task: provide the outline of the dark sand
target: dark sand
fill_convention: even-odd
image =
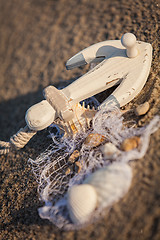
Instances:
[[[93,0],[71,1],[61,0],[57,1],[45,0],[24,1],[18,0],[7,1],[0,0],[0,139],[8,141],[9,137],[25,125],[24,116],[27,108],[43,99],[42,89],[50,84],[58,86],[66,85],[75,78],[88,70],[88,67],[68,71],[64,68],[66,60],[79,51],[94,43],[108,39],[119,39],[126,32],[133,32],[139,40],[146,41],[153,45],[153,59],[151,71],[147,82],[143,90],[126,108],[128,109],[145,101],[149,101],[151,108],[145,116],[137,118],[139,126],[145,125],[152,119],[154,115],[159,114],[160,101],[159,96],[160,83],[159,68],[160,55],[158,26],[160,28],[160,2],[156,0],[127,0],[113,1]],[[153,240],[160,240],[160,143],[159,139],[160,130],[152,135],[147,153],[145,157],[131,164],[134,173],[132,185],[127,195],[120,201],[113,205],[112,209],[98,222],[79,231],[63,232],[47,221],[42,219],[38,216],[37,209],[41,204],[38,199],[36,181],[27,162],[29,157],[34,158],[49,145],[50,141],[47,137],[47,130],[38,133],[23,150],[12,152],[5,156],[0,156],[0,212],[0,238],[5,240],[14,239],[70,239],[81,239],[136,240],[140,239]],[[107,96],[103,94],[99,99],[103,100]]]

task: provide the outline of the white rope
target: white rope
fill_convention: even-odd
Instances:
[[[0,149],[0,155],[4,155],[8,153],[9,153],[10,149],[13,147],[17,149],[23,148],[36,133],[36,131],[34,131],[28,128],[28,126],[24,126],[26,127],[22,128],[15,134],[11,137],[9,142],[1,141],[0,142],[0,147],[3,149]]]
[[[9,142],[1,141],[0,142],[0,147],[4,148],[2,149],[0,149],[0,155],[5,155],[9,152],[10,148],[10,143]]]

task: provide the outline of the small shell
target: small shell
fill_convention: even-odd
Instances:
[[[82,167],[81,163],[77,161],[76,163],[75,161],[75,171],[76,173],[80,173],[80,172],[82,168]]]
[[[74,151],[71,155],[68,160],[69,163],[74,163],[76,161],[80,154],[79,150],[74,150]]]
[[[136,148],[137,148],[140,143],[140,137],[136,136],[135,136],[131,138],[129,138],[124,140],[121,145],[121,149],[124,151],[130,151]]]
[[[146,102],[138,106],[135,110],[135,114],[138,116],[140,116],[146,114],[148,112],[149,108],[150,107],[148,102]]]
[[[98,199],[98,207],[102,208],[110,206],[113,202],[118,201],[128,190],[131,183],[132,176],[132,172],[130,166],[124,163],[115,163],[113,164],[108,166],[104,168],[97,171],[89,176],[83,183],[92,185],[95,189],[97,193]]]
[[[82,224],[88,221],[91,216],[97,205],[97,195],[95,190],[91,185],[85,184],[81,184],[83,185],[75,185],[70,188],[68,192],[67,199],[67,205],[69,212],[70,217],[73,223],[78,224]]]
[[[65,133],[64,137],[68,136],[71,136],[80,132],[84,132],[91,127],[90,125],[91,121],[95,115],[97,111],[93,108],[94,109],[90,109],[89,106],[86,108],[85,109],[84,104],[82,107],[79,103],[72,107],[73,108],[74,116],[70,121],[67,121],[67,122],[60,119],[57,119],[55,122],[56,124],[60,126],[60,128],[64,129]]]
[[[86,138],[84,142],[84,144],[90,147],[96,147],[98,146],[105,141],[106,137],[105,139],[105,136],[102,135],[97,133],[93,133],[89,134]]]
[[[115,153],[119,153],[119,149],[113,144],[110,142],[109,142],[105,144],[100,147],[100,149],[102,152],[105,158],[110,157],[112,157]]]

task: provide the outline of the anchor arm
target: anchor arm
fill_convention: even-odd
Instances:
[[[106,40],[108,41],[103,41],[92,45],[86,48],[78,53],[72,57],[66,62],[66,66],[67,70],[70,70],[76,67],[79,67],[89,63],[95,63],[103,61],[106,58],[112,55],[113,53],[116,49],[116,47],[122,46],[119,40]]]
[[[140,49],[138,49],[140,53],[139,55],[129,61],[128,62],[126,66],[124,64],[124,68],[128,68],[128,73],[123,79],[120,84],[108,98],[100,105],[99,109],[104,108],[105,108],[109,105],[115,105],[119,107],[121,107],[125,105],[135,98],[140,92],[144,86],[147,80],[150,71],[152,58],[152,48],[151,44],[142,42],[140,42]]]

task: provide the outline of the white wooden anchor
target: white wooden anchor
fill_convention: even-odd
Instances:
[[[6,146],[6,151],[1,151],[0,153],[5,153],[9,151],[10,146],[15,146],[19,148],[23,147],[37,131],[44,129],[54,122],[57,119],[59,119],[65,130],[70,135],[78,131],[82,128],[85,130],[89,125],[89,121],[92,119],[96,112],[95,110],[86,109],[78,104],[81,101],[105,90],[111,87],[119,84],[115,91],[100,105],[99,109],[106,107],[111,104],[121,107],[131,101],[141,90],[147,80],[150,70],[152,58],[152,45],[146,42],[136,41],[136,36],[131,33],[127,33],[122,36],[121,40],[110,40],[101,42],[93,45],[83,50],[68,60],[66,64],[66,69],[71,69],[89,63],[101,62],[91,70],[68,86],[61,90],[59,90],[52,86],[47,87],[44,91],[44,97],[47,99],[30,107],[26,113],[25,119],[27,124],[27,127],[23,129],[13,136],[8,143],[0,142],[1,146]],[[27,136],[25,140],[23,133]],[[28,131],[31,135],[28,136]]]

